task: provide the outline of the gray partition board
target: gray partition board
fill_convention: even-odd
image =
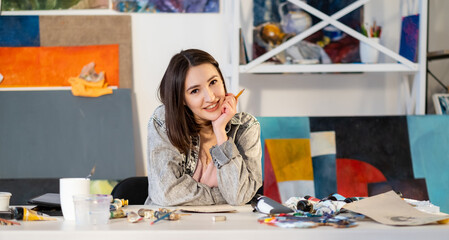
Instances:
[[[119,89],[113,91],[113,95],[106,95],[96,98],[75,97],[68,91],[0,91],[0,178],[37,178],[86,177],[95,164],[96,170],[93,179],[121,179],[135,175],[133,124],[132,116],[131,95],[130,89]]]

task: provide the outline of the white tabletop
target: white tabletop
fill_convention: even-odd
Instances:
[[[236,207],[237,212],[231,213],[195,213],[183,216],[177,221],[162,220],[152,225],[147,221],[141,221],[137,223],[130,223],[124,218],[110,220],[107,225],[93,226],[77,226],[75,222],[65,221],[60,216],[57,221],[20,222],[21,226],[0,226],[0,240],[19,239],[29,240],[38,238],[47,240],[58,239],[56,240],[85,239],[111,240],[170,239],[182,240],[187,239],[196,240],[210,238],[214,240],[261,239],[322,239],[333,240],[342,239],[346,240],[355,239],[373,239],[377,240],[384,239],[418,239],[422,240],[449,239],[449,224],[440,224],[411,227],[399,227],[384,225],[371,221],[361,221],[357,227],[349,228],[335,228],[331,226],[323,226],[306,229],[285,229],[260,223],[256,220],[264,215],[252,212],[251,205]],[[133,205],[135,206],[126,206],[127,210],[137,210],[143,207],[157,209],[157,207]],[[222,222],[216,222],[212,221],[212,216],[226,216],[227,220]]]

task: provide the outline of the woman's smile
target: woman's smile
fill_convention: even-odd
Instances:
[[[209,112],[213,112],[217,110],[219,107],[220,105],[218,100],[217,102],[214,102],[216,103],[210,105],[205,108],[204,109]]]

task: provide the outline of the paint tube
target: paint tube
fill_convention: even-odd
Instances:
[[[304,196],[304,199],[317,203],[317,202],[322,201],[320,199],[313,197],[309,195],[305,195],[307,196]]]
[[[115,198],[111,203],[110,207],[110,211],[114,211],[119,209],[123,207],[124,206],[128,205],[128,200]]]
[[[118,218],[122,218],[126,217],[126,215],[124,211],[122,210],[124,209],[116,209],[118,210],[110,211],[110,217],[111,219]]]
[[[12,207],[7,213],[3,213],[0,217],[7,219],[11,219],[27,221],[53,221],[58,219],[49,216],[49,215],[22,207]]]
[[[155,211],[151,209],[146,209],[142,208],[137,211],[139,212],[137,212],[140,217],[143,217],[147,219],[151,219],[154,218],[154,213]]]
[[[131,223],[136,223],[142,220],[144,218],[140,216],[135,212],[133,211],[126,213],[127,217],[127,221]]]
[[[297,202],[297,207],[296,205],[297,210],[300,210],[304,212],[311,212],[309,213],[313,212],[314,208],[314,203],[312,201],[306,200],[301,200]]]
[[[261,213],[268,214],[288,213],[293,212],[293,209],[287,207],[278,202],[277,202],[272,199],[262,195],[258,194],[256,194],[251,201],[251,206],[257,211]]]

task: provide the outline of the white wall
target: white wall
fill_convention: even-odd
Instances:
[[[136,156],[142,159],[140,166],[137,160],[137,175],[146,175],[146,160],[147,128],[147,123],[154,109],[161,104],[157,97],[157,91],[161,80],[170,59],[173,55],[184,49],[193,48],[199,48],[207,51],[213,55],[225,68],[229,58],[227,35],[224,29],[227,27],[223,13],[219,14],[132,14],[133,64],[135,101],[137,109],[138,126],[136,126],[140,136],[137,136],[136,143],[141,145],[141,154],[137,151]]]
[[[245,92],[239,100],[240,104],[240,110],[249,112],[257,116],[337,116],[360,115],[396,115],[405,114],[405,99],[401,87],[401,76],[396,73],[355,73],[347,74],[240,74],[240,88],[246,88]],[[172,55],[185,48],[201,48],[213,54],[224,67],[228,62],[229,56],[229,37],[227,33],[230,23],[225,18],[226,9],[219,14],[132,14],[134,83],[138,116],[140,139],[143,163],[141,167],[137,166],[137,175],[145,175],[147,134],[146,124],[154,109],[160,104],[156,97],[158,84]],[[400,7],[401,1],[376,0],[371,2],[365,9],[365,16],[367,20],[376,19],[377,23],[383,26],[383,34],[380,42],[396,52],[399,48],[400,16],[396,13],[403,11]],[[252,16],[247,11],[252,11],[249,5],[244,4],[242,16],[247,23]],[[380,61],[394,62],[381,54]]]

